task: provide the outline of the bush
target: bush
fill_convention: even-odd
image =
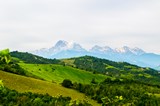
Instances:
[[[62,83],[62,86],[69,88],[71,88],[73,86],[72,82],[68,79],[64,79]]]
[[[94,79],[96,78],[92,78],[91,83],[93,84],[97,84],[96,80]]]

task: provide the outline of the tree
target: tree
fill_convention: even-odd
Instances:
[[[64,79],[62,83],[62,86],[69,88],[71,88],[73,86],[72,82],[68,79]]]
[[[97,83],[95,79],[96,78],[92,78],[91,82],[92,84],[96,84]]]
[[[5,49],[5,50],[0,51],[0,62],[2,63],[9,64],[11,60],[11,58],[10,54],[9,49]]]

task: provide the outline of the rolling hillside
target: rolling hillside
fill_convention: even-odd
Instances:
[[[160,85],[160,74],[156,70],[149,68],[145,68],[134,65],[124,62],[115,62],[104,59],[88,56],[84,56],[82,57],[58,60],[47,59],[30,54],[26,53],[22,53],[16,52],[14,57],[10,58],[9,52],[8,52],[1,56],[1,69],[4,71],[0,71],[0,80],[3,80],[5,87],[15,90],[19,92],[28,92],[44,94],[48,93],[49,95],[54,96],[62,95],[63,96],[67,96],[73,98],[73,100],[86,100],[94,106],[99,105],[94,100],[104,105],[140,105],[144,106],[149,105],[153,105],[157,106],[160,102],[159,103]],[[16,74],[10,74],[14,72]],[[63,88],[67,86],[69,88]],[[92,100],[88,98],[94,99]],[[68,79],[70,80],[63,80]]]
[[[91,72],[96,73],[100,73],[111,77],[120,78],[124,78],[137,80],[142,82],[146,82],[152,84],[156,84],[160,85],[160,74],[156,70],[146,67],[141,67],[131,64],[124,62],[117,62],[111,61],[104,59],[102,59],[90,56],[84,56],[82,57],[66,59],[60,60],[64,62],[65,62],[66,65],[78,68],[78,69],[82,69]]]
[[[48,93],[49,95],[54,96],[60,96],[58,95],[68,96],[72,98],[74,100],[83,100],[81,101],[86,100],[90,102],[88,103],[90,103],[95,106],[96,104],[96,106],[100,105],[98,104],[94,101],[85,96],[85,95],[78,92],[74,90],[65,88],[61,86],[58,84],[53,83],[40,80],[32,78],[22,76],[6,72],[2,71],[0,71],[0,79],[3,80],[4,86],[5,86],[11,89],[16,90],[19,92],[30,92],[44,94]]]
[[[59,65],[51,64],[31,64],[19,63],[19,64],[23,69],[36,76],[42,79],[49,81],[60,83],[65,79],[69,79],[73,82],[81,83],[85,84],[89,84],[93,78],[98,82],[100,82],[107,78],[107,76],[99,74],[94,74],[90,72],[85,71],[78,69],[72,67]]]
[[[26,52],[22,52],[14,51],[15,52],[11,52],[10,55],[15,58],[17,58],[26,63],[39,64],[56,64],[60,63],[60,61],[56,59],[49,59],[34,55]]]
[[[159,79],[160,81],[160,75],[156,70],[149,68],[141,67],[124,62],[116,62],[98,58],[90,56],[86,56],[75,58],[64,59],[60,60],[53,59],[47,59],[37,56],[28,53],[14,52],[10,54],[15,58],[17,58],[25,63],[23,63],[18,64],[22,67],[28,72],[42,79],[46,80],[60,83],[65,79],[69,79],[73,81],[74,82],[86,83],[90,83],[93,78],[94,78],[99,82],[103,81],[106,77],[119,78],[125,78],[132,79],[145,82],[152,84],[160,84]],[[38,64],[42,62],[44,64]],[[86,72],[87,71],[91,73],[86,73]],[[61,65],[56,65],[58,64],[63,64]],[[104,74],[105,75],[100,75],[100,74]],[[85,71],[81,71],[83,70],[87,70]]]

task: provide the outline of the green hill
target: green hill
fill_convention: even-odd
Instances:
[[[75,58],[65,59],[59,60],[53,59],[47,59],[27,53],[16,52],[12,57],[11,63],[10,61],[9,54],[5,55],[1,55],[1,60],[0,68],[4,70],[0,72],[0,80],[3,80],[5,86],[11,89],[17,90],[19,92],[30,92],[44,94],[48,93],[53,96],[62,95],[72,97],[75,101],[75,99],[84,100],[88,100],[92,105],[97,106],[96,102],[88,98],[91,98],[104,105],[122,105],[126,106],[133,105],[143,106],[150,105],[157,106],[160,104],[159,100],[160,90],[160,74],[156,70],[149,68],[141,67],[124,62],[115,62],[90,56],[86,56]],[[14,72],[16,74],[10,74]],[[62,83],[63,87],[59,83]],[[69,89],[64,87],[69,87]],[[7,71],[9,72],[2,72]],[[21,75],[14,75],[19,74]],[[74,91],[77,90],[78,92]]]
[[[10,55],[15,58],[17,58],[21,60],[26,63],[39,64],[56,64],[60,63],[60,61],[56,59],[48,59],[38,56],[31,54],[32,53],[23,52],[13,51],[15,52],[11,52]]]
[[[19,63],[19,64],[23,69],[36,76],[42,79],[49,81],[61,83],[64,79],[69,79],[73,82],[84,83],[84,84],[88,84],[90,83],[93,78],[94,80],[95,78],[96,82],[100,82],[107,78],[107,76],[99,74],[93,74],[93,73],[82,70],[67,66],[51,64],[31,64]]]
[[[83,94],[71,89],[65,88],[58,84],[53,83],[49,82],[36,79],[27,77],[14,74],[2,71],[0,71],[0,79],[3,80],[4,86],[5,86],[11,89],[16,90],[19,92],[30,92],[44,94],[48,93],[49,95],[54,96],[60,96],[58,95],[68,96],[72,98],[74,100],[83,100],[81,101],[86,100],[90,102],[88,103],[90,103],[95,106],[96,104],[96,106],[100,105],[98,104],[94,101],[90,99]]]
[[[51,59],[47,59],[34,55],[27,53],[15,52],[10,53],[13,57],[23,61],[29,64],[20,63],[19,65],[28,72],[42,79],[46,80],[60,83],[61,82],[65,79],[69,79],[73,81],[74,82],[86,83],[90,83],[92,79],[96,79],[97,82],[101,82],[103,80],[107,77],[118,78],[125,78],[137,80],[142,82],[146,82],[152,84],[160,84],[159,79],[160,81],[160,75],[156,70],[149,68],[144,68],[134,65],[124,62],[115,62],[90,56],[86,56],[61,60]],[[89,72],[91,73],[84,73],[86,72],[81,70],[85,70]],[[63,64],[61,65],[52,65],[54,64]],[[99,74],[104,74],[103,76]],[[42,65],[45,64],[47,65]],[[90,74],[93,73],[95,74]]]
[[[124,78],[137,80],[142,82],[146,82],[152,84],[159,84],[160,86],[160,74],[156,70],[149,68],[144,68],[134,65],[124,62],[115,62],[104,59],[102,59],[90,56],[84,56],[82,57],[74,58],[61,60],[61,61],[65,62],[66,65],[78,68],[78,69],[82,69],[87,71],[95,73],[100,73],[109,76],[117,78]]]

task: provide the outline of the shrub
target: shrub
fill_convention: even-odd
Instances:
[[[69,88],[71,88],[73,86],[72,82],[68,79],[64,79],[62,83],[62,86]]]

